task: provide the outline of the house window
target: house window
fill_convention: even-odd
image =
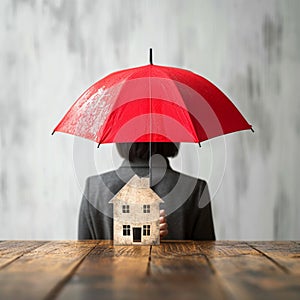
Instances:
[[[122,205],[122,212],[125,213],[129,213],[129,205]]]
[[[150,213],[150,205],[143,205],[143,213]]]
[[[130,225],[123,225],[123,236],[130,236]]]
[[[143,225],[143,235],[146,236],[150,236],[150,225]]]

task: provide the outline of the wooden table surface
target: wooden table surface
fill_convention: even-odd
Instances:
[[[300,299],[300,241],[278,242],[251,242],[229,241],[204,242],[198,241],[167,241],[158,246],[113,246],[112,241],[0,241],[0,299],[173,299]]]

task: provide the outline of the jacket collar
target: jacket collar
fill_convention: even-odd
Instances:
[[[128,160],[124,160],[121,165],[120,168],[149,168],[149,161],[145,160],[137,160],[133,162],[132,162]],[[157,157],[154,157],[151,163],[151,168],[166,168],[171,169],[169,161],[169,159],[161,156]]]
[[[151,181],[150,185],[152,186],[161,181],[164,177],[167,170],[172,170],[169,163],[169,160],[160,156],[156,156],[156,159],[153,159],[151,166],[151,173],[150,175],[149,163],[148,161],[140,160],[131,162],[125,159],[119,168],[116,171],[117,176],[125,183],[129,181],[134,175],[138,175],[140,177],[151,177]]]

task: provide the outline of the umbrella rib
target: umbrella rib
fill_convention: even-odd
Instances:
[[[150,134],[149,143],[149,182],[150,188],[152,185],[152,158],[151,160],[152,152],[152,117],[151,119],[152,113],[152,99],[151,82],[151,68],[152,62],[149,69],[149,102],[150,106],[149,123],[150,123],[149,126],[150,126],[149,130]],[[152,52],[151,50],[151,54],[152,56]]]

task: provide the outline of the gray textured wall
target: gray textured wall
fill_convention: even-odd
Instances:
[[[0,155],[1,163],[0,186],[0,239],[76,239],[78,210],[85,177],[117,166],[120,162],[112,146],[105,146],[99,151],[92,142],[59,133],[51,136],[51,131],[69,107],[86,88],[105,75],[119,69],[148,64],[148,47],[154,47],[154,62],[163,65],[171,65],[189,69],[201,74],[211,80],[227,94],[254,127],[256,133],[242,132],[233,134],[204,143],[201,149],[193,145],[183,147],[181,156],[171,163],[174,167],[207,180],[212,194],[216,231],[218,239],[300,239],[300,205],[298,191],[300,168],[298,154],[300,146],[299,90],[300,62],[300,23],[299,18],[300,0],[274,1],[211,0],[203,1],[130,1],[60,0],[36,1],[1,0],[0,5],[0,58],[1,62],[0,75],[1,84],[0,95]]]

